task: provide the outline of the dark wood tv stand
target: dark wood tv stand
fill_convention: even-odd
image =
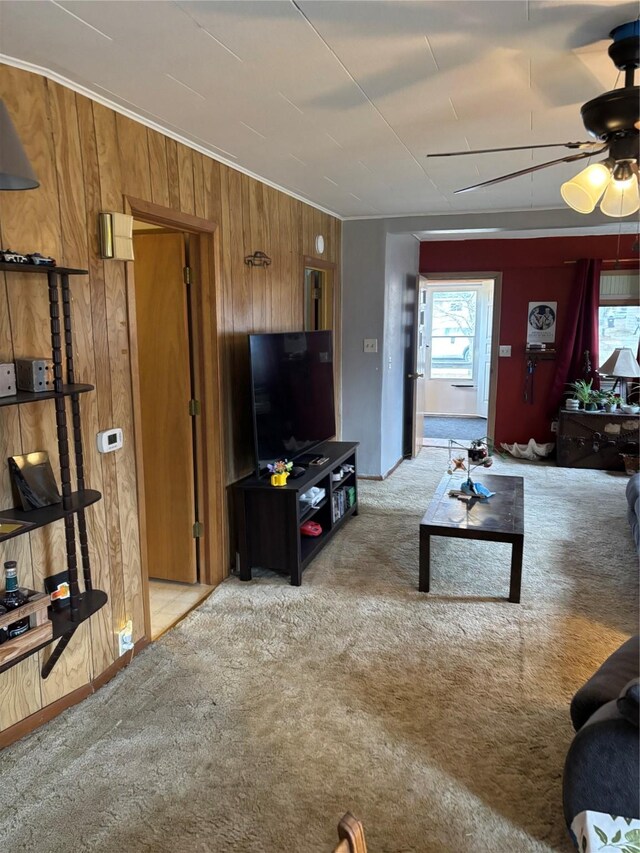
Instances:
[[[271,486],[269,478],[249,477],[237,483],[234,488],[237,525],[237,538],[236,563],[241,580],[250,581],[253,568],[261,567],[283,572],[290,575],[292,585],[300,586],[303,570],[343,525],[349,517],[358,513],[356,452],[359,442],[327,442],[314,449],[314,455],[327,457],[329,461],[321,466],[309,465],[304,475],[294,479],[290,478],[284,487]],[[334,496],[338,490],[354,488],[355,500],[351,506],[346,507],[346,493],[344,512],[340,517],[334,517]],[[317,507],[304,507],[299,497],[314,485],[325,489],[325,498]],[[303,536],[300,532],[300,525],[311,518],[322,526],[322,533],[317,537]],[[345,476],[339,481],[332,481],[332,474],[344,464],[354,465],[354,473]]]

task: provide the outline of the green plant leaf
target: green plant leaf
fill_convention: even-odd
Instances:
[[[611,844],[619,842],[621,840],[622,834],[620,829],[618,829],[618,830],[612,838],[611,840]]]
[[[626,833],[625,834],[625,839],[630,842],[632,842],[636,844],[640,844],[640,829],[633,829]]]
[[[594,829],[599,838],[602,842],[603,844],[607,844],[608,842],[608,837],[602,829],[595,825],[594,824]]]

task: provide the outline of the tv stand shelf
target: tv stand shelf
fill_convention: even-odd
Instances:
[[[309,465],[304,475],[294,479],[290,478],[284,487],[272,487],[269,479],[252,476],[237,483],[234,488],[237,523],[237,538],[236,561],[241,581],[251,580],[253,568],[261,567],[290,574],[291,585],[301,585],[303,571],[306,567],[350,517],[358,514],[356,453],[359,442],[327,442],[317,448],[316,456],[328,457],[328,461],[322,466]],[[355,491],[355,502],[334,520],[334,494],[341,489],[352,487]],[[313,486],[324,488],[327,494],[317,507],[301,507],[300,496]],[[306,537],[300,533],[300,524],[312,518],[321,525],[323,532],[317,537]],[[339,481],[332,481],[332,473],[345,463],[353,465],[356,473],[346,475]]]

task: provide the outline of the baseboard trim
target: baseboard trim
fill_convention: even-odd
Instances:
[[[97,676],[91,681],[6,729],[0,733],[0,750],[15,742],[51,720],[67,709],[79,703],[110,681],[117,673],[128,665],[135,656],[150,644],[149,638],[142,637],[129,652],[119,658],[104,671]]]
[[[382,477],[383,480],[390,476],[391,476],[400,465],[403,461],[403,457],[400,457],[397,461]]]
[[[357,477],[359,480],[382,481],[389,477],[399,466],[405,459],[401,456],[396,463],[383,475],[363,475],[358,473]]]

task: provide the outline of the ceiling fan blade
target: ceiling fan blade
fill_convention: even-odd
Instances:
[[[590,157],[595,153],[600,153],[608,147],[605,145],[596,152],[582,152],[572,155],[543,163],[480,183],[454,191],[454,195],[493,185],[520,176],[535,172],[553,165],[561,163],[566,163],[575,161]]]
[[[564,147],[572,149],[584,150],[600,143],[595,142],[572,142],[562,143],[540,144],[524,146],[518,146],[488,149],[456,151],[456,152],[437,153],[424,155],[428,158],[456,156],[474,154],[494,153],[507,151],[528,150],[556,147]]]

